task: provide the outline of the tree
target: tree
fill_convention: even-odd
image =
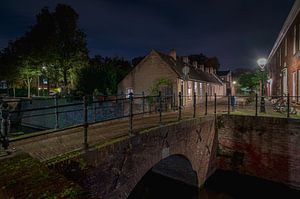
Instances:
[[[68,80],[68,76],[72,76],[73,78],[70,83],[74,86],[74,80],[76,77],[76,70],[87,65],[88,61],[86,36],[83,31],[79,30],[77,26],[79,16],[69,5],[58,4],[53,14],[56,24],[56,35],[55,39],[56,47],[57,59],[62,70],[64,86],[67,87],[69,82]]]
[[[242,73],[238,78],[238,87],[240,91],[248,92],[253,93],[258,90],[258,88],[263,78],[265,81],[267,78],[267,72],[262,72],[258,70],[257,71],[251,72]]]

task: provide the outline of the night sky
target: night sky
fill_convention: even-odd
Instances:
[[[0,5],[0,49],[6,47],[7,42],[23,35],[28,28],[35,23],[35,16],[43,6],[47,6],[52,10],[58,2],[71,5],[80,16],[79,25],[87,34],[90,56],[97,54],[104,56],[121,56],[129,59],[146,54],[153,48],[167,53],[171,48],[176,48],[179,55],[203,53],[209,56],[218,56],[223,69],[243,67],[256,67],[256,58],[263,56],[267,57],[288,14],[295,0],[63,0],[1,0]]]

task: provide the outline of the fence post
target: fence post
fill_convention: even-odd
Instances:
[[[129,96],[129,102],[130,100],[129,105],[129,135],[132,136],[133,134],[133,93],[130,93]]]
[[[96,105],[95,100],[96,98],[93,94],[93,112],[94,122],[96,122]]]
[[[159,99],[159,121],[161,124],[162,120],[162,100],[161,91],[159,91],[159,97],[158,95]]]
[[[0,133],[1,133],[0,142],[5,150],[7,149],[9,145],[9,141],[8,136],[10,128],[9,111],[9,107],[7,103],[3,101],[2,102],[1,111],[1,115],[2,117]]]
[[[205,115],[209,114],[208,113],[208,94],[206,91],[205,98]]]
[[[227,103],[228,107],[228,116],[230,113],[230,104],[231,100],[230,102],[231,98],[231,95],[228,95],[228,105]]]
[[[176,110],[175,105],[176,107],[176,98],[175,93],[173,93],[173,97],[172,102],[173,102],[173,106],[172,107],[174,112]]]
[[[85,150],[86,149],[88,148],[88,134],[87,136],[88,128],[88,101],[87,96],[84,96],[83,99],[83,118],[84,122],[83,120],[84,136],[84,140],[83,144]]]
[[[193,99],[193,118],[197,117],[196,116],[196,92],[194,92]]]
[[[55,128],[58,129],[59,127],[59,120],[58,105],[58,96],[59,95],[55,94],[55,100],[54,98],[55,102]]]
[[[217,112],[217,97],[215,92],[214,94],[214,114],[218,113]]]
[[[145,95],[143,90],[142,95],[142,105],[143,115],[145,112]]]
[[[290,95],[288,92],[287,99],[287,118],[291,117],[290,116]]]
[[[255,103],[255,116],[258,116],[258,95],[256,92]]]
[[[181,114],[182,109],[181,111],[182,107],[182,95],[180,91],[178,97],[179,98],[178,105],[178,113],[179,113],[178,117],[178,121],[182,120],[181,119],[181,116],[182,112]]]

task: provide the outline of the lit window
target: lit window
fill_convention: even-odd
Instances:
[[[133,95],[134,91],[133,93],[133,88],[127,88],[126,91],[126,97],[129,98],[130,97],[130,93],[132,93]]]

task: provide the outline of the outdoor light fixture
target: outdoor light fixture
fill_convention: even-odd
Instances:
[[[265,58],[261,58],[257,60],[257,63],[260,68],[261,72],[261,82],[262,80],[261,85],[261,102],[260,111],[261,113],[265,113],[266,111],[265,106],[264,91],[264,73],[265,67],[267,63],[267,59]]]
[[[233,81],[234,86],[237,82],[235,81]]]
[[[262,71],[264,71],[265,67],[265,66],[267,63],[267,59],[263,58],[261,58],[257,60],[257,64],[258,64]]]

